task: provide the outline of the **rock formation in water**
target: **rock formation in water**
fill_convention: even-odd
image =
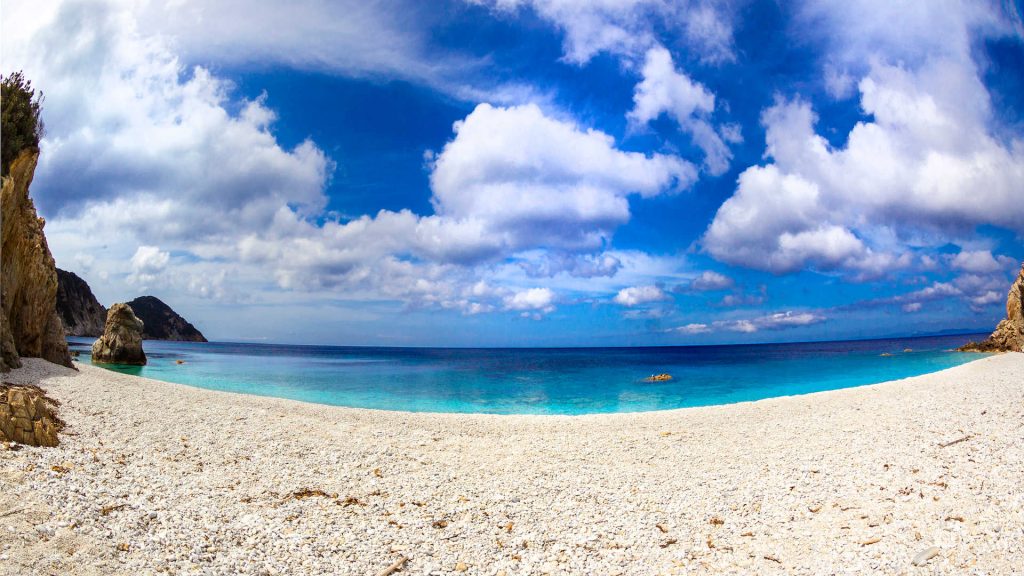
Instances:
[[[58,277],[58,286],[56,304],[58,313],[63,323],[67,336],[80,336],[99,337],[103,333],[107,311],[97,300],[86,281],[75,274],[58,268],[56,272]]]
[[[129,304],[117,303],[110,308],[108,312],[103,335],[92,345],[92,359],[93,363],[144,365],[148,362],[142,347],[143,322],[135,315]]]
[[[38,216],[28,192],[33,178],[38,154],[26,151],[11,163],[9,173],[3,177],[0,199],[0,223],[2,230],[2,244],[0,248],[0,350],[0,372],[21,366],[19,356],[37,357],[66,366],[72,366],[63,327],[56,311],[57,277],[54,262],[43,233],[45,221]]]
[[[4,383],[0,385],[0,439],[35,446],[45,446],[52,447],[58,445],[58,432],[63,428],[64,424],[55,413],[57,402],[47,397],[41,389],[35,386]]]
[[[99,336],[103,334],[107,311],[96,299],[86,281],[71,272],[57,269],[58,280],[57,309],[68,336]],[[143,339],[202,342],[207,341],[203,334],[161,300],[153,296],[141,296],[128,303],[136,315],[144,324]]]
[[[207,340],[194,326],[179,315],[166,304],[154,296],[141,296],[128,303],[134,312],[144,322],[143,338],[157,340],[187,341],[196,342],[207,342]]]
[[[1008,316],[1000,322],[993,333],[986,339],[980,342],[972,342],[960,348],[959,351],[978,352],[1024,351],[1024,311],[1021,306],[1024,301],[1024,264],[1021,270],[1011,287],[1008,295],[1006,307]]]

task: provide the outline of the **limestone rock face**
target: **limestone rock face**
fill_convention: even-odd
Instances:
[[[0,372],[6,372],[13,368],[17,368],[21,367],[21,362],[7,322],[6,314],[0,308]]]
[[[103,335],[92,345],[92,361],[96,363],[142,365],[147,364],[147,359],[142,347],[142,340],[143,322],[137,318],[129,305],[122,303],[112,305],[108,312]]]
[[[1024,301],[1024,264],[1010,289],[1007,300],[1007,317],[998,324],[995,330],[987,339],[977,343],[972,342],[958,349],[962,351],[992,352],[1013,351],[1024,351],[1024,311],[1021,306]]]
[[[56,414],[57,401],[46,397],[41,389],[35,386],[17,385],[2,383],[0,387],[0,439],[6,440],[28,445],[53,447],[58,445],[58,433],[65,425]]]
[[[92,292],[87,282],[72,272],[57,269],[58,285],[56,304],[58,312],[68,336],[85,336],[98,337],[103,334],[107,311],[98,301]]]
[[[54,262],[43,233],[44,220],[38,217],[33,203],[28,194],[38,156],[33,153],[24,153],[11,164],[9,174],[4,176],[0,196],[0,225],[2,237],[0,248],[0,298],[0,372],[20,366],[19,356],[38,357],[68,367],[72,366],[62,324],[56,313],[57,279]]]
[[[202,342],[208,342],[202,333],[162,301],[154,296],[141,296],[128,303],[137,316],[144,322],[143,336],[145,339],[179,341]]]

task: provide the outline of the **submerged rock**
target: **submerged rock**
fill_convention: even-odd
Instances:
[[[1020,271],[1008,294],[1006,307],[1007,315],[997,326],[994,332],[986,339],[980,342],[971,342],[958,349],[959,351],[972,352],[989,352],[1024,351],[1024,311],[1021,306],[1024,301],[1024,264]]]
[[[57,401],[45,396],[44,391],[35,386],[4,383],[0,385],[0,439],[28,445],[53,447],[58,445],[58,433],[65,425],[56,414]]]
[[[134,313],[129,305],[122,303],[117,303],[112,306],[108,312],[103,335],[92,345],[92,359],[93,363],[144,365],[148,362],[142,347],[142,339],[143,323]]]
[[[57,278],[55,265],[43,231],[45,221],[37,215],[29,190],[34,174],[38,155],[27,151],[12,162],[9,173],[4,175],[0,195],[0,226],[2,238],[0,279],[0,372],[20,366],[20,357],[38,357],[68,367],[72,366],[63,327],[56,311]]]

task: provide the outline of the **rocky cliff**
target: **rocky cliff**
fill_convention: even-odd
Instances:
[[[9,173],[3,177],[0,199],[0,225],[2,240],[0,247],[0,349],[0,372],[20,365],[19,356],[38,357],[66,366],[72,366],[62,324],[56,312],[57,277],[54,262],[43,233],[45,221],[38,217],[29,193],[38,154],[25,152],[11,163]]]
[[[115,303],[108,312],[103,335],[93,344],[91,352],[91,359],[93,363],[144,365],[148,362],[142,347],[142,340],[143,322],[134,314],[132,309],[129,305],[122,303]]]
[[[144,324],[143,335],[145,339],[202,342],[208,341],[194,326],[179,315],[166,304],[154,296],[141,296],[128,303],[139,318]]]
[[[58,313],[62,321],[67,335],[96,337],[100,336],[103,332],[107,311],[97,300],[86,281],[75,274],[57,268],[58,286],[56,304]]]
[[[997,326],[994,332],[986,339],[981,342],[972,342],[958,349],[962,351],[992,352],[1011,351],[1024,351],[1024,311],[1021,306],[1024,301],[1024,264],[1021,270],[1011,287],[1008,295],[1006,307],[1008,315]]]

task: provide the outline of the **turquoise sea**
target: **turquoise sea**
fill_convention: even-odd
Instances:
[[[514,414],[581,414],[657,410],[730,403],[865,385],[937,371],[980,358],[979,354],[951,352],[952,348],[984,334],[857,341],[748,345],[626,348],[462,349],[307,346],[224,343],[144,342],[150,364],[144,367],[108,366],[111,370],[203,388],[285,398],[341,406],[412,411]],[[93,339],[69,338],[69,343],[85,363]],[[667,382],[644,382],[655,373],[670,373],[674,378]]]

